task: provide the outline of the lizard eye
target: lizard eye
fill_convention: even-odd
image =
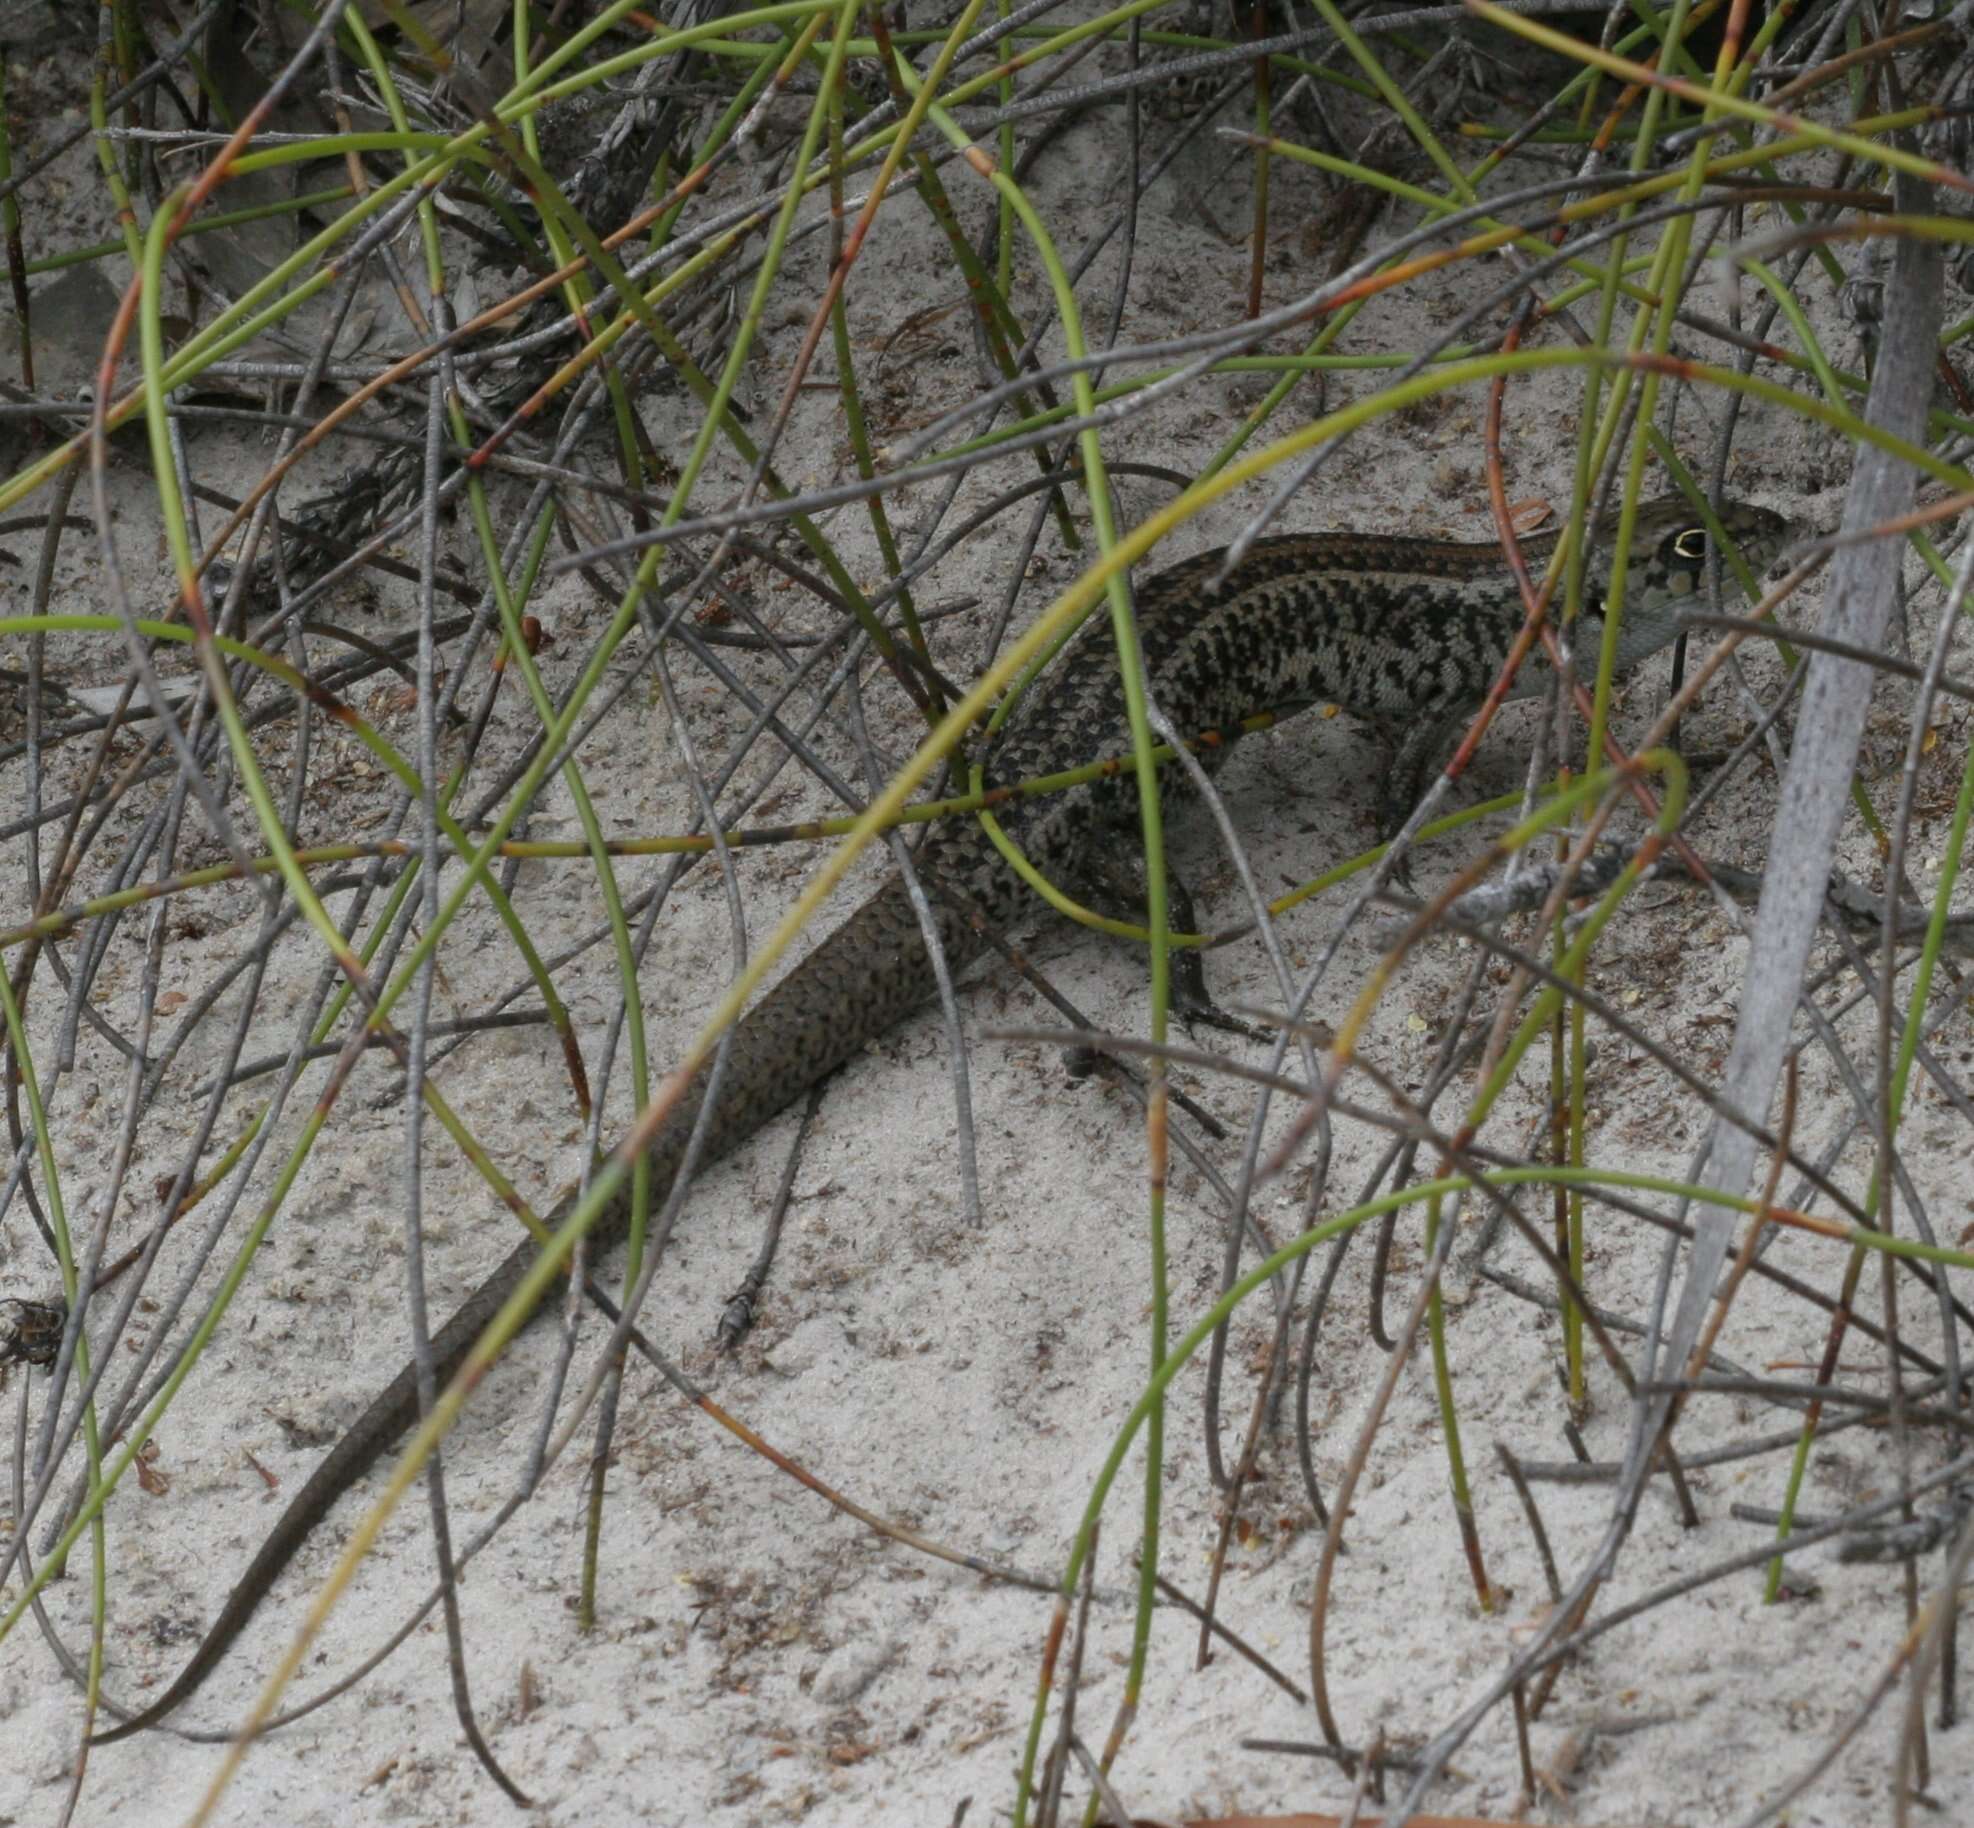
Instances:
[[[1678,534],[1672,541],[1672,550],[1677,556],[1690,561],[1698,561],[1704,558],[1707,547],[1707,534],[1704,527],[1691,527]]]

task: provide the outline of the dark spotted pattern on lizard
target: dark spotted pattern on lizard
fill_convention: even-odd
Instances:
[[[1402,734],[1395,791],[1407,795],[1494,681],[1524,620],[1520,598],[1496,547],[1328,533],[1260,539],[1222,579],[1220,551],[1187,559],[1138,587],[1135,600],[1147,674],[1158,702],[1177,729],[1234,733],[1245,717],[1331,702]],[[933,972],[904,883],[894,875],[765,997],[734,1033],[721,1102],[707,1133],[706,1160],[729,1150],[935,993]],[[165,1718],[202,1683],[316,1523],[417,1418],[414,1370],[408,1365],[351,1426],[293,1499],[251,1561],[189,1664],[159,1699],[97,1741],[111,1741]],[[988,757],[989,780],[1009,784],[1129,752],[1130,739],[1108,620],[1100,615],[1033,686]],[[1709,540],[1684,503],[1661,500],[1639,510],[1619,660],[1627,666],[1672,640],[1685,600],[1703,587]],[[1128,775],[1010,804],[1002,826],[1046,874],[1073,877],[1094,836],[1113,833],[1136,814],[1136,781]],[[929,832],[915,859],[930,882],[947,885],[993,926],[1020,918],[1028,893],[974,820],[961,819]],[[522,1242],[432,1339],[435,1376],[443,1384],[534,1262],[535,1245]],[[1758,507],[1728,505],[1723,522],[1754,571],[1772,563],[1790,529],[1782,517]],[[697,1082],[649,1154],[653,1203],[665,1198],[702,1097]],[[985,948],[972,916],[954,901],[933,899],[939,940],[955,970]],[[629,1221],[626,1190],[600,1216],[591,1235],[598,1250],[621,1238]],[[1594,656],[1602,625],[1588,604],[1576,645]],[[1513,695],[1543,690],[1547,667],[1525,666]],[[1540,570],[1556,535],[1523,541],[1531,566]],[[1593,559],[1592,584],[1608,575],[1608,557]]]

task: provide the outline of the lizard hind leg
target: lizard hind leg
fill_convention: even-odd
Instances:
[[[1142,856],[1126,841],[1113,845],[1097,845],[1079,869],[1078,884],[1097,911],[1111,918],[1142,925],[1147,923],[1148,896]],[[1269,1032],[1230,1014],[1215,1003],[1206,986],[1202,949],[1189,946],[1176,948],[1169,954],[1175,993],[1174,1007],[1190,1030],[1197,1023],[1251,1039],[1268,1039]],[[1182,877],[1167,863],[1166,896],[1170,929],[1176,932],[1202,933],[1192,895]]]

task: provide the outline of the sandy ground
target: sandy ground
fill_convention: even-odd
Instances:
[[[1104,1080],[1071,1078],[1055,1048],[984,1040],[985,1029],[1054,1020],[1003,964],[964,985],[984,1224],[963,1215],[947,1037],[932,1011],[887,1036],[831,1085],[802,1156],[781,1261],[745,1347],[717,1358],[710,1330],[750,1257],[796,1126],[789,1116],[701,1177],[644,1323],[716,1400],[826,1483],[952,1548],[1058,1579],[1096,1478],[1145,1379],[1150,1271],[1143,1120]],[[833,1510],[634,1368],[612,1454],[595,1629],[576,1621],[588,1460],[580,1441],[470,1571],[461,1593],[472,1692],[490,1745],[548,1822],[749,1823],[1005,1821],[1050,1618],[1050,1599],[923,1557]],[[374,1055],[347,1090],[198,1374],[159,1430],[149,1490],[128,1479],[111,1504],[107,1690],[132,1702],[171,1677],[289,1492],[404,1354],[404,1115],[394,1072]],[[1605,1637],[1565,1671],[1530,1740],[1550,1782],[1529,1819],[1607,1824],[1731,1822],[1802,1770],[1861,1702],[1905,1631],[1900,1572],[1806,1556],[1790,1603],[1764,1608],[1758,1574],[1732,1576]],[[1462,1269],[1447,1335],[1495,1611],[1480,1610],[1456,1532],[1426,1356],[1406,1362],[1360,1489],[1327,1623],[1327,1696],[1348,1738],[1415,1747],[1474,1700],[1543,1615],[1547,1591],[1522,1510],[1492,1451],[1567,1460],[1558,1328],[1545,1314]],[[509,1808],[466,1752],[432,1620],[358,1690],[254,1747],[213,1819],[312,1825],[501,1820]],[[1240,1743],[1318,1738],[1314,1713],[1226,1649],[1197,1669],[1195,1625],[1164,1609],[1118,1788],[1147,1817],[1345,1807],[1351,1784],[1333,1766]],[[1263,884],[1296,881],[1367,844],[1386,748],[1351,722],[1310,718],[1247,743],[1221,781]],[[1285,523],[1484,538],[1477,395],[1387,419],[1341,453]],[[1683,889],[1643,893],[1604,945],[1598,989],[1703,1074],[1725,1058],[1745,948],[1727,918]],[[1224,1620],[1305,1689],[1319,1547],[1286,1430],[1269,1441],[1241,1513],[1220,1601]],[[464,1047],[437,1074],[446,1097],[542,1208],[580,1169],[583,1129],[552,1042],[521,1028]],[[1243,265],[1190,206],[1217,168],[1204,153],[1150,193],[1125,334],[1150,339],[1236,310]],[[0,1646],[0,1822],[53,1822],[75,1757],[79,1697],[30,1625]],[[547,1392],[555,1341],[535,1328],[477,1392],[445,1455],[455,1541],[511,1491]],[[1729,1507],[1780,1501],[1782,1455],[1695,1473],[1696,1530],[1654,1489],[1605,1606],[1763,1542]],[[655,1065],[691,1035],[731,968],[727,908],[714,871],[698,869],[673,896],[641,979]],[[642,687],[582,755],[607,831],[683,830],[693,813],[671,720]],[[1604,1036],[1593,1075],[1594,1159],[1677,1176],[1704,1132],[1692,1102],[1621,1037]],[[296,1693],[320,1687],[386,1638],[433,1580],[428,1514],[417,1495],[397,1512],[306,1661]],[[1370,1338],[1370,1237],[1342,1264],[1314,1368],[1315,1467],[1333,1488],[1387,1360]],[[158,1733],[92,1755],[78,1820],[152,1823],[187,1818],[220,1765],[220,1748]],[[380,1481],[372,1479],[317,1537],[181,1723],[222,1731],[242,1716]],[[506,1252],[512,1223],[436,1134],[424,1152],[427,1270],[438,1309]],[[1161,1568],[1201,1594],[1220,1517],[1202,1446],[1203,1360],[1176,1379],[1166,1435]],[[122,1062],[88,1027],[51,1100],[71,1221],[95,1218],[123,1095]],[[1424,1076],[1470,957],[1444,941],[1419,952],[1379,1005],[1364,1051],[1408,1090]],[[1843,452],[1777,415],[1745,426],[1735,492],[1829,523],[1839,505]],[[850,294],[857,338],[872,344],[952,298],[924,287],[928,229],[900,202]],[[1143,966],[1129,949],[1050,925],[1033,936],[1037,961],[1095,1021],[1142,1032]],[[1213,380],[1119,430],[1112,453],[1190,470],[1207,459],[1259,389]],[[1516,496],[1565,498],[1574,433],[1574,383],[1549,375],[1513,390],[1507,433]],[[1219,1198],[1183,1164],[1172,1183],[1168,1282],[1175,1335],[1214,1299],[1223,1244]],[[1020,531],[1010,514],[948,559],[921,600],[984,599],[939,636],[947,670],[969,675]],[[1755,1372],[1802,1376],[1823,1350],[1820,1316],[1764,1285],[1740,1301],[1720,1350]],[[1894,1703],[1787,1816],[1802,1828],[1885,1820]],[[1032,181],[1069,237],[1114,204],[1122,154],[1103,124],[1078,129]],[[165,988],[193,996],[256,930],[244,895],[191,896],[165,955]],[[437,1014],[478,1011],[516,983],[515,956],[481,902],[462,917],[444,955]],[[1458,1754],[1435,1807],[1505,1818],[1522,1788],[1509,1716],[1500,1710]],[[1971,1219],[1964,1132],[1922,1091],[1908,1161],[1948,1240]],[[143,1129],[131,1189],[169,1171],[234,1002],[188,1044]],[[1658,1266],[1658,1233],[1608,1214],[1595,1227],[1589,1281],[1610,1311],[1642,1318]],[[601,906],[586,866],[528,864],[514,894],[544,952],[589,931]],[[1100,1743],[1123,1696],[1132,1614],[1109,1598],[1096,1606],[1076,1704],[1085,1737]],[[900,423],[937,410],[970,372],[958,313],[889,367]],[[1806,1506],[1823,1515],[1888,1489],[1883,1447],[1854,1431],[1819,1451]],[[317,763],[324,828],[363,832],[384,788],[334,733]],[[1710,855],[1758,865],[1774,786],[1764,773],[1731,791],[1700,835]],[[1544,1485],[1541,1513],[1567,1579],[1603,1533],[1608,1488]],[[292,934],[272,957],[252,1055],[280,1048],[320,955]],[[739,875],[757,942],[815,863],[797,848],[745,855]],[[605,611],[571,578],[546,598],[551,683],[566,685]],[[1347,347],[1412,346],[1465,300],[1457,281],[1388,304]],[[1178,849],[1213,920],[1237,917],[1240,893],[1202,813],[1180,815]],[[1144,1467],[1134,1450],[1107,1508],[1099,1577],[1111,1595],[1130,1582]],[[616,980],[602,948],[559,973],[595,1074]],[[1680,1438],[1691,1451],[1786,1425],[1783,1412],[1724,1395],[1694,1404]],[[1269,1316],[1251,1302],[1233,1329],[1222,1439],[1236,1453]],[[1797,1132],[1811,1154],[1840,1139],[1849,1108],[1825,1056],[1810,1054]],[[1931,1779],[1946,1821],[1974,1820],[1974,1733],[1936,1734]],[[1191,1067],[1178,1079],[1230,1132],[1201,1146],[1231,1176],[1251,1093]],[[820,481],[844,461],[828,395],[800,411],[787,472]],[[92,996],[111,1024],[136,1008],[145,929],[122,926]],[[1608,1368],[1595,1366],[1581,1442],[1597,1460],[1622,1452],[1627,1411]],[[117,472],[140,581],[164,584],[136,451]],[[1474,796],[1515,786],[1534,713],[1509,715],[1478,764]],[[1353,935],[1314,1008],[1336,1019],[1375,962],[1383,925]],[[1358,1198],[1379,1138],[1339,1125],[1326,1211]],[[52,1275],[17,1207],[5,1235],[8,1293],[48,1293]],[[1747,703],[1720,689],[1686,732],[1692,751],[1725,751],[1747,726]],[[1547,1083],[1539,1053],[1493,1123],[1503,1147],[1524,1147]],[[1273,999],[1265,962],[1250,944],[1211,962],[1224,1001]],[[1161,560],[1229,538],[1262,495],[1249,489],[1181,532]],[[1270,261],[1275,298],[1317,283],[1325,252],[1289,234]],[[86,1566],[49,1593],[49,1618],[71,1651],[87,1645]],[[688,669],[694,740],[715,754],[739,717]],[[1308,1152],[1256,1208],[1278,1239],[1299,1228]],[[1293,962],[1315,959],[1342,905],[1329,896],[1284,923]],[[1417,1215],[1401,1228],[1384,1309],[1394,1324],[1418,1286]],[[255,1210],[328,1068],[306,1077],[242,1211]],[[1026,584],[1024,618],[1078,569],[1049,536]],[[59,650],[74,680],[114,681],[117,653],[76,639]],[[1832,1286],[1831,1247],[1785,1240],[1771,1260]],[[1322,192],[1278,167],[1280,221],[1315,218]],[[831,530],[864,578],[880,575],[867,528],[840,514]],[[1891,693],[1873,736],[1888,805],[1901,730]],[[903,705],[880,683],[870,705],[894,756],[910,741]],[[769,335],[755,378],[771,400],[799,330]],[[1640,675],[1623,716],[1637,730],[1664,693],[1663,664]],[[0,855],[4,918],[26,905],[20,840]],[[32,1008],[38,1058],[53,1060],[60,1002],[50,987]],[[834,809],[791,773],[773,820]],[[553,790],[532,835],[577,832],[567,792]],[[1932,766],[1950,784],[1967,738],[1953,711]],[[409,601],[384,588],[363,627],[408,627]],[[648,414],[659,439],[683,440],[690,415],[661,402]],[[1162,484],[1128,479],[1128,520],[1163,505]],[[1093,315],[1117,279],[1112,251],[1086,282]],[[1974,1041],[1963,1014],[1938,1045],[1963,1067]],[[744,574],[790,628],[812,613]],[[1704,451],[1709,403],[1686,402],[1692,456]],[[623,1067],[611,1075],[612,1135],[631,1109]],[[1835,1171],[1861,1188],[1869,1161],[1854,1141]],[[1923,1346],[1938,1321],[1909,1296],[1905,1321]],[[1532,1277],[1530,1253],[1508,1239],[1493,1260]],[[1879,1367],[1859,1341],[1844,1358],[1875,1389]],[[130,1193],[117,1235],[134,1236],[148,1208]],[[37,1416],[43,1383],[16,1374],[12,1389]],[[1225,219],[1246,207],[1240,174],[1224,179]],[[402,742],[410,718],[365,705]],[[790,285],[821,278],[812,242]],[[962,504],[1014,479],[1002,464]]]

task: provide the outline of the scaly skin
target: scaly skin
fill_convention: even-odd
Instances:
[[[1179,730],[1234,732],[1246,717],[1328,703],[1405,731],[1392,801],[1403,811],[1428,761],[1460,732],[1463,716],[1490,689],[1524,620],[1520,598],[1496,547],[1329,533],[1260,539],[1218,585],[1221,552],[1204,553],[1158,574],[1135,593],[1146,670],[1156,699]],[[933,969],[903,883],[894,875],[774,989],[738,1027],[703,1160],[734,1147],[935,993]],[[317,1522],[418,1418],[414,1367],[407,1365],[361,1414],[297,1493],[241,1576],[187,1668],[145,1711],[95,1739],[105,1744],[162,1721],[203,1683]],[[1010,720],[990,758],[991,779],[1008,784],[1129,752],[1130,735],[1107,619],[1100,618],[1061,655]],[[1683,502],[1659,501],[1639,510],[1619,664],[1628,666],[1673,640],[1685,599],[1703,587],[1706,540]],[[1070,878],[1094,837],[1135,812],[1135,781],[1124,777],[1012,804],[1001,825],[1047,875]],[[1023,887],[973,819],[931,830],[915,856],[926,881],[951,887],[996,926],[1022,913]],[[536,1246],[520,1243],[431,1340],[435,1377],[442,1386],[536,1260]],[[1780,515],[1731,504],[1723,522],[1756,572],[1772,563],[1790,529]],[[653,1202],[665,1198],[702,1099],[697,1081],[649,1155]],[[948,964],[956,970],[984,948],[975,924],[958,905],[934,897],[934,916]],[[623,1238],[629,1218],[627,1189],[610,1203],[591,1231],[598,1252]],[[1524,667],[1515,697],[1545,689],[1546,668]],[[1578,652],[1594,655],[1602,624],[1592,617],[1578,631]],[[1523,542],[1538,571],[1556,536]],[[1600,555],[1592,577],[1609,575]]]

